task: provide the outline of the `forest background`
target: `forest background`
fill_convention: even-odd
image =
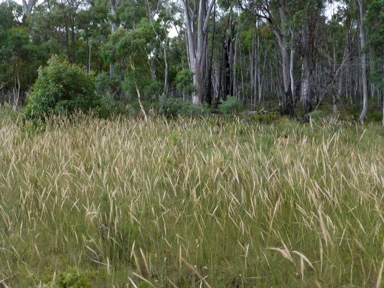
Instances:
[[[106,1],[49,1],[23,0],[21,4],[4,0],[0,5],[0,103],[9,102],[16,108],[23,103],[38,75],[38,68],[46,65],[52,55],[58,55],[67,62],[79,65],[95,78],[97,91],[110,106],[126,107],[128,102],[133,110],[139,106],[137,99],[141,96],[143,112],[163,107],[163,112],[174,110],[179,114],[180,99],[199,105],[203,103],[214,109],[228,99],[246,109],[287,115],[302,119],[314,110],[346,119],[363,121],[368,113],[368,119],[378,121],[382,118],[383,96],[382,90],[383,82],[383,1],[323,1],[319,0],[297,1],[160,1],[145,0],[129,1],[114,0]],[[329,12],[332,4],[334,12]]]

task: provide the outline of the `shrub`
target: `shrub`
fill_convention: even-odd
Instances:
[[[229,114],[238,112],[240,111],[242,107],[242,103],[239,101],[238,101],[236,97],[232,96],[228,96],[226,101],[221,104],[220,107],[220,111],[225,114]]]
[[[209,108],[206,104],[198,105],[191,103],[193,102],[188,101],[184,101],[182,106],[181,109],[180,114],[183,115],[191,117],[196,116],[203,116],[203,117],[207,116],[211,114],[211,112]]]
[[[100,100],[100,107],[98,110],[98,116],[105,119],[120,115],[125,116],[132,116],[136,114],[135,110],[134,109],[131,105],[126,103],[126,101],[121,101],[115,100],[113,96],[109,95],[104,95]]]
[[[272,111],[265,114],[254,114],[249,117],[249,120],[251,120],[251,122],[257,122],[263,124],[271,124],[276,121],[278,121],[281,117],[279,113],[277,112]]]
[[[183,98],[188,98],[193,92],[197,92],[196,86],[193,83],[193,78],[194,72],[190,70],[182,70],[177,73],[176,80],[176,86],[183,94]]]
[[[102,72],[96,76],[95,81],[96,88],[99,94],[109,94],[113,95],[117,93],[120,89],[121,90],[119,78],[115,75],[111,76],[106,72]]]
[[[64,271],[59,271],[56,277],[49,276],[45,278],[46,285],[42,287],[46,287],[67,288],[83,288],[92,287],[92,281],[91,279],[94,273],[87,271],[81,270],[75,267],[69,267]]]
[[[183,102],[180,98],[174,98],[161,96],[159,100],[159,106],[160,114],[161,114],[167,117],[174,117],[178,115],[180,113]]]
[[[89,75],[81,68],[75,65],[70,64],[54,55],[48,62],[48,66],[43,68],[40,66],[37,80],[33,86],[32,90],[27,99],[27,105],[24,112],[27,119],[34,120],[43,120],[44,117],[48,117],[52,115],[65,114],[69,115],[76,111],[86,112],[100,106],[99,98],[96,93],[95,84],[93,77]]]
[[[380,122],[382,121],[383,117],[382,111],[381,111],[377,109],[373,109],[367,113],[367,118],[369,121]]]
[[[160,97],[160,114],[161,114],[167,117],[174,117],[178,115],[189,116],[209,116],[210,112],[209,108],[205,105],[196,105],[189,101],[184,101],[179,98],[164,97]]]

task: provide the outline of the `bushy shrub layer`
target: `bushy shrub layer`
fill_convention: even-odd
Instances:
[[[48,66],[39,68],[38,78],[33,87],[27,99],[27,105],[25,109],[25,116],[31,120],[41,120],[52,115],[65,114],[71,114],[76,111],[87,112],[100,106],[100,97],[97,97],[95,83],[93,77],[84,70],[78,66],[70,64],[54,55],[48,62]]]
[[[169,117],[174,117],[178,115],[187,116],[207,116],[211,113],[208,107],[204,105],[196,105],[189,101],[184,101],[180,98],[164,97],[160,97],[160,101],[159,103],[160,109],[160,114]]]

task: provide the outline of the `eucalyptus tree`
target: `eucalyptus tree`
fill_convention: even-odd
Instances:
[[[17,109],[20,97],[21,89],[26,90],[29,82],[28,80],[32,77],[29,73],[37,73],[30,70],[30,67],[33,62],[33,58],[36,48],[29,40],[29,36],[23,27],[16,27],[7,30],[1,43],[0,54],[1,70],[3,70],[8,79],[7,82],[12,83],[13,97],[13,110]]]
[[[224,86],[225,94],[235,96],[252,108],[259,104],[262,104],[263,99],[271,95],[271,91],[276,89],[278,85],[273,85],[280,80],[270,75],[269,68],[275,65],[274,61],[276,58],[274,37],[268,25],[254,14],[247,11],[240,11],[240,13],[227,13],[218,20],[218,31],[224,30],[224,34],[222,40],[223,51],[219,55],[220,63],[224,63],[224,68],[220,75],[224,74]],[[232,5],[231,1],[220,1],[221,5],[226,4]]]
[[[18,21],[22,14],[22,7],[14,1],[10,0],[6,0],[8,1],[1,2],[0,5],[0,41],[2,41],[4,36],[7,29],[10,29],[21,24]]]
[[[5,33],[7,29],[10,29],[18,25],[19,25],[18,20],[22,14],[22,7],[14,1],[9,0],[0,3],[0,41],[3,41]]]
[[[337,13],[335,13],[327,24],[327,38],[329,47],[327,51],[324,51],[324,57],[328,59],[328,67],[331,80],[336,83],[336,87],[332,88],[334,90],[333,105],[333,112],[335,116],[338,114],[338,104],[343,104],[342,100],[348,100],[349,104],[353,104],[358,90],[356,86],[358,81],[359,70],[358,47],[357,43],[358,31],[357,29],[358,25],[356,15],[356,8],[357,4],[355,0],[341,0],[337,9]]]
[[[118,26],[117,9],[119,5],[124,1],[121,0],[109,0],[110,10],[111,28],[111,34],[113,34],[116,30]],[[114,67],[113,63],[110,63],[110,76],[112,77],[114,73]]]
[[[351,36],[353,33],[351,25],[344,25],[340,20],[339,15],[335,14],[332,17],[322,29],[323,33],[319,34],[319,37],[325,38],[321,41],[325,44],[318,48],[318,59],[324,62],[324,77],[317,80],[317,85],[322,85],[322,88],[329,90],[324,93],[330,92],[332,97],[332,109],[333,115],[336,119],[339,114],[339,109],[338,107],[342,99],[343,88],[345,85],[345,73],[347,65],[346,65],[351,54],[350,48]]]
[[[372,61],[372,69],[371,80],[375,85],[376,91],[381,97],[382,104],[383,110],[383,119],[382,123],[384,127],[384,95],[383,91],[384,85],[384,54],[383,50],[384,44],[384,0],[374,0],[369,3],[367,10],[366,18],[367,36],[367,43],[369,47],[370,54]]]
[[[359,119],[360,122],[363,122],[366,116],[368,108],[368,89],[367,84],[368,86],[367,79],[367,58],[365,48],[366,50],[366,40],[364,23],[365,21],[365,11],[366,9],[364,5],[363,0],[357,0],[359,8],[359,31],[361,51],[361,72],[363,99],[363,106]]]
[[[26,15],[30,14],[32,11],[32,10],[36,4],[38,0],[22,0],[23,8],[23,14]]]
[[[317,45],[322,46],[319,40],[322,40],[318,32],[317,27],[324,27],[323,22],[326,20],[322,13],[325,7],[325,0],[313,0],[301,1],[289,1],[289,5],[293,15],[290,26],[291,33],[298,34],[297,39],[298,43],[294,43],[290,46],[296,46],[300,54],[301,58],[302,73],[301,80],[301,97],[304,104],[306,114],[312,111],[312,106],[314,87],[313,81],[314,81],[315,60]],[[291,61],[293,61],[293,55],[291,52]],[[292,75],[290,80],[294,83]],[[291,70],[294,68],[290,65]]]
[[[101,53],[101,47],[107,42],[109,31],[109,27],[107,24],[107,20],[108,10],[106,6],[98,3],[91,2],[89,7],[87,9],[83,9],[78,12],[76,19],[76,25],[80,36],[79,40],[85,41],[85,57],[81,57],[81,59],[77,59],[77,62],[82,61],[85,65],[86,69],[89,74],[92,69],[96,72],[100,72],[102,68],[102,57],[99,57]],[[95,65],[91,64],[95,61]]]
[[[238,16],[235,12],[234,14],[231,6],[225,14],[219,15],[220,19],[218,20],[215,28],[218,32],[218,37],[221,42],[219,48],[220,49],[218,58],[219,63],[220,83],[220,91],[219,95],[224,100],[226,100],[227,96],[234,96],[234,86],[236,74],[236,60],[237,55],[236,44],[236,38],[238,38],[239,29],[236,27],[239,21]],[[223,31],[221,36],[219,31]]]
[[[384,88],[384,80],[383,76],[384,70],[384,55],[383,51],[384,43],[384,0],[374,0],[369,3],[367,10],[366,18],[367,36],[367,44],[369,48],[367,49],[370,53],[370,55],[373,60],[373,72],[370,79],[376,84],[378,89]]]
[[[347,35],[349,39],[346,43],[348,46],[349,58],[346,64],[345,75],[345,94],[349,100],[350,104],[358,103],[360,106],[362,103],[361,112],[358,118],[362,123],[368,111],[368,105],[369,81],[370,81],[368,60],[373,58],[369,56],[370,51],[366,37],[366,27],[365,23],[366,19],[367,8],[372,1],[360,0],[339,0],[340,6],[340,20],[347,31]]]
[[[139,23],[142,18],[146,16],[145,11],[145,4],[144,0],[109,0],[109,7],[110,11],[109,16],[111,28],[111,34],[113,34],[119,27],[123,27],[128,29],[135,28],[136,24]],[[110,76],[112,77],[114,73],[115,68],[113,63],[110,63]]]
[[[114,32],[110,37],[104,48],[104,54],[108,62],[114,65],[117,73],[122,74],[122,89],[130,96],[136,95],[141,102],[141,96],[148,99],[155,98],[159,93],[161,85],[156,76],[156,67],[152,66],[151,58],[155,57],[154,53],[158,51],[156,45],[158,45],[155,39],[155,34],[152,27],[147,18],[142,18],[140,22],[137,24],[135,29],[125,29],[121,27]]]
[[[76,57],[75,59],[76,51],[76,28],[75,24],[76,24],[75,20],[79,11],[79,8],[82,4],[81,0],[56,0],[55,4],[56,14],[62,22],[65,29],[65,36],[67,48],[67,58],[69,62],[74,63],[76,62]]]
[[[189,0],[182,0],[185,26],[186,32],[188,62],[190,70],[194,73],[193,80],[195,86],[198,92],[192,94],[192,103],[201,105],[205,91],[204,84],[204,72],[206,65],[207,41],[207,34],[209,21],[213,7],[215,4],[215,0],[207,1],[209,0],[194,0],[193,3]]]
[[[146,13],[150,23],[153,31],[156,37],[155,38],[161,48],[161,53],[154,54],[155,56],[159,56],[163,59],[155,59],[158,61],[163,61],[164,65],[164,75],[163,96],[169,94],[170,87],[169,78],[169,72],[170,68],[168,62],[168,54],[170,39],[169,34],[172,27],[175,29],[175,15],[178,11],[177,7],[174,2],[165,0],[145,0],[146,9]]]
[[[123,1],[124,0],[109,0],[110,10],[111,29],[111,33],[114,33],[118,27],[118,20],[117,13],[117,9],[119,6]]]
[[[33,79],[36,72],[31,71],[34,55],[36,48],[30,40],[28,33],[23,25],[18,20],[22,14],[22,7],[15,2],[11,1],[0,3],[0,83],[2,88],[7,90],[12,96],[13,107],[15,111],[19,102],[21,90],[27,90],[27,86]]]
[[[44,43],[50,42],[51,45],[60,47],[62,53],[66,55],[68,61],[73,63],[76,62],[76,42],[78,38],[78,28],[76,23],[81,6],[87,4],[80,0],[54,0],[52,1],[45,1],[38,5],[31,14],[27,15],[27,22],[31,31],[30,32],[34,41],[39,41],[40,43]]]
[[[287,5],[288,1],[284,0],[237,0],[237,4],[243,11],[247,11],[262,19],[267,22],[276,39],[280,50],[284,95],[280,95],[279,107],[281,113],[285,113],[293,117],[295,116],[293,99],[292,94],[291,77],[290,73],[291,57],[291,33],[288,20],[288,10],[289,6]]]

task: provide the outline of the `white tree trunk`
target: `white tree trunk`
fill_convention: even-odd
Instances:
[[[296,97],[295,93],[295,89],[294,72],[294,54],[295,50],[293,49],[291,49],[290,58],[290,77],[291,85],[292,97],[295,102],[295,97]]]
[[[290,56],[291,56],[289,48],[289,31],[287,26],[286,11],[286,0],[278,0],[278,6],[281,24],[280,30],[270,23],[270,28],[271,26],[272,31],[276,37],[280,50],[282,58],[283,85],[284,87],[284,95],[283,97],[286,111],[291,116],[289,117],[294,117],[294,110],[293,103],[291,86],[290,65]]]
[[[23,14],[25,15],[29,15],[32,11],[33,8],[37,1],[38,0],[28,0],[28,3],[26,0],[22,0],[23,8]]]
[[[359,118],[359,122],[363,122],[367,113],[368,107],[368,95],[367,78],[366,71],[367,67],[366,60],[366,53],[364,52],[365,44],[365,38],[364,19],[363,4],[363,0],[358,0],[359,9],[360,27],[360,38],[361,50],[363,51],[361,54],[361,73],[362,73],[361,77],[363,92],[363,108]]]
[[[121,2],[121,0],[110,0],[110,13],[112,17],[111,30],[111,34],[112,34],[116,31],[117,27],[117,23],[116,22],[117,16],[116,11]],[[112,62],[110,65],[110,76],[112,76],[114,72],[114,66]]]
[[[17,69],[16,74],[15,84],[14,91],[13,111],[16,112],[19,103],[20,95],[20,90],[21,86],[20,81],[20,74],[18,70],[18,68],[15,69]]]
[[[209,18],[216,0],[212,0],[207,9],[208,0],[199,0],[197,15],[196,16],[195,11],[191,12],[189,0],[183,0],[184,10],[184,17],[187,33],[187,42],[189,69],[194,72],[193,81],[198,93],[193,93],[192,100],[194,104],[201,104],[204,91],[203,80],[203,73],[205,66],[207,39],[206,35],[207,31]],[[194,19],[197,19],[197,34],[194,28]]]
[[[383,113],[382,126],[384,126],[384,99],[383,102],[383,106],[382,111]],[[384,98],[384,95],[383,96]]]

